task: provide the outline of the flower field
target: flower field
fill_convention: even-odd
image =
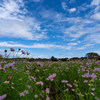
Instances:
[[[4,61],[2,58],[0,61],[0,100],[100,100],[100,60],[94,60],[96,59],[89,60],[91,59],[85,60],[87,59],[82,60],[72,61],[60,62],[62,61],[56,62],[47,61],[45,62],[38,62],[40,61],[30,63],[26,59],[25,61],[21,60],[13,61],[8,61],[10,60]]]

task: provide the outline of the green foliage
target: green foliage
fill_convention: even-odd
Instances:
[[[89,59],[98,58],[99,57],[98,53],[90,52],[91,53],[87,53],[85,57],[88,57]]]
[[[51,58],[51,61],[57,61],[57,57],[56,59],[53,55]]]

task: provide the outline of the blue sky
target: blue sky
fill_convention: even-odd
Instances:
[[[26,52],[30,52],[29,58],[49,58],[53,56],[57,58],[63,58],[68,57],[66,58],[77,57],[84,57],[87,53],[91,52],[95,52],[99,54],[100,56],[100,0],[0,0],[0,54],[5,55],[4,50],[7,49],[9,54],[11,47],[15,49],[15,56],[17,52],[19,48],[20,48]],[[26,57],[26,55],[25,55],[21,57]],[[19,56],[21,53],[20,51]]]

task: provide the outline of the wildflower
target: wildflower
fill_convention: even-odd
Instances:
[[[22,54],[26,55],[24,54],[26,54],[22,49]]]
[[[82,71],[85,71],[84,67],[83,69],[82,67]]]
[[[43,82],[41,81],[40,82],[40,83],[43,87]]]
[[[93,84],[88,84],[89,86],[93,86]]]
[[[11,87],[12,89],[16,89],[12,86]]]
[[[84,83],[87,83],[88,81],[89,80],[84,80]]]
[[[72,85],[71,84],[67,84],[67,86],[72,87]]]
[[[9,74],[8,79],[12,79],[12,75],[10,75]]]
[[[76,94],[83,97],[84,97],[84,95],[79,93]]]
[[[4,70],[5,71],[6,71],[4,67],[3,69],[0,65],[0,69]]]
[[[12,48],[10,48],[11,51],[16,51]]]
[[[33,86],[28,85],[28,88],[31,88]]]
[[[46,88],[45,92],[46,90],[46,93],[49,93],[49,88]]]
[[[65,83],[69,82],[67,80],[62,80],[61,82]]]
[[[98,97],[95,97],[96,100],[100,100]]]
[[[68,89],[67,87],[66,91],[70,90]]]
[[[42,67],[43,67],[43,63],[42,63],[38,61],[37,64],[41,66]]]
[[[50,80],[53,81],[55,76],[56,76],[56,73],[54,73],[47,78],[46,79],[46,80]]]
[[[8,84],[9,84],[9,81],[4,81],[6,82],[2,82]]]
[[[39,96],[37,95],[33,96],[36,98]]]
[[[1,96],[0,95],[0,100],[4,100],[2,99],[6,98],[7,95],[5,94]]]
[[[28,94],[29,93],[28,90],[25,90],[24,93]]]
[[[14,61],[13,63],[9,63],[5,65],[4,64],[4,68],[6,68],[14,65],[15,63]]]
[[[94,93],[92,91],[91,94],[92,95],[94,96]]]
[[[90,89],[93,91],[96,89],[94,88]]]
[[[87,65],[89,65],[88,61],[86,64]]]
[[[50,100],[50,96],[49,98],[47,95],[46,100]]]
[[[42,90],[42,93],[44,93],[44,90]]]
[[[75,91],[75,89],[72,89],[72,91]]]
[[[19,94],[21,96],[19,97],[24,96],[24,92],[23,92]]]
[[[37,85],[39,84],[43,85],[43,82],[41,81],[39,82],[34,83]]]
[[[35,78],[32,76],[31,75],[31,79],[35,80],[33,81],[36,82],[36,78]]]

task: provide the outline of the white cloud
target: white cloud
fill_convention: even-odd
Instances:
[[[63,9],[66,10],[67,6],[65,2],[61,2],[63,3],[61,4]]]
[[[78,45],[78,43],[68,43],[68,45]]]
[[[70,0],[69,4],[70,3],[73,3],[77,1],[75,0]]]
[[[95,34],[89,35],[86,37],[85,36],[85,41],[88,41],[88,39],[90,43],[93,43],[100,44],[100,34],[97,33],[93,33]],[[100,30],[100,29],[99,28],[99,30]]]
[[[88,48],[86,47],[90,47],[94,45],[95,44],[89,44],[91,43],[87,44],[81,47],[77,48],[77,50],[82,50]]]
[[[90,17],[97,20],[100,20],[100,13],[97,13],[93,15]]]
[[[16,47],[29,48],[37,48],[50,49],[54,48],[55,50],[55,48],[62,49],[69,50],[73,47],[71,46],[65,46],[52,44],[43,44],[35,43],[32,45],[31,46],[27,45],[20,44],[14,43],[15,44],[10,43],[12,44],[5,42],[0,42],[0,46],[3,47]]]
[[[5,1],[1,4],[0,9],[0,35],[1,37],[16,38],[20,38],[30,40],[35,40],[46,39],[48,38],[46,34],[46,31],[42,30],[41,29],[40,24],[41,26],[41,22],[37,21],[35,18],[27,17],[23,16],[25,15],[27,10],[24,8],[24,4],[22,0],[15,1],[13,0],[3,0]],[[23,10],[20,10],[21,9]]]
[[[100,0],[93,0],[91,3],[91,5],[99,5],[100,4]]]
[[[76,8],[73,8],[69,9],[69,12],[71,13],[76,11]]]
[[[42,0],[31,0],[34,2],[40,2]]]

